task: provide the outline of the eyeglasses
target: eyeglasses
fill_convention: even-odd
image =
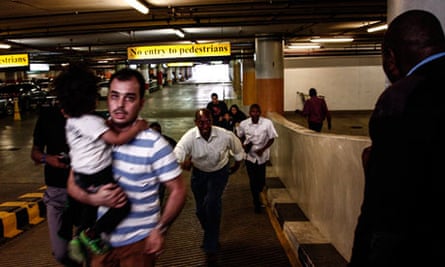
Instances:
[[[196,120],[196,123],[199,125],[197,126],[211,125],[211,120]]]

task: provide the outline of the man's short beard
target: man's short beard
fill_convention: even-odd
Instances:
[[[111,120],[112,124],[114,127],[115,128],[120,129],[124,129],[131,126],[136,120],[138,118],[135,118],[126,122],[117,122],[112,119]]]

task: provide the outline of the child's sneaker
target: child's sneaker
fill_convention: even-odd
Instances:
[[[90,251],[95,254],[103,254],[107,252],[111,249],[109,245],[104,242],[101,238],[93,239],[90,238],[85,232],[86,231],[82,231],[79,236],[79,239],[86,248]]]
[[[68,248],[69,257],[76,262],[80,264],[87,260],[86,252],[82,244],[78,237],[74,237],[69,243]]]

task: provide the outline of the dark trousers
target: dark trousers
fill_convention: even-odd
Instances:
[[[250,162],[252,161],[246,160],[245,162],[246,168],[249,178],[250,188],[253,200],[254,207],[257,209],[261,207],[262,203],[260,199],[260,194],[263,190],[265,185],[266,167],[266,163],[261,164],[255,163]]]
[[[123,207],[117,208],[109,208],[107,212],[98,220],[96,222],[97,214],[97,207],[88,205],[84,205],[81,214],[81,218],[79,230],[83,230],[90,228],[95,234],[106,233],[111,233],[117,226],[129,213],[131,208],[131,204],[128,200]],[[115,183],[112,172],[112,167],[109,166],[97,173],[90,175],[75,173],[75,181],[79,186],[88,192],[95,192],[99,186],[111,183]]]
[[[308,122],[309,128],[309,129],[319,132],[321,132],[323,124],[324,123]]]
[[[222,207],[222,195],[228,181],[229,173],[229,166],[228,164],[220,170],[213,172],[204,172],[193,167],[191,178],[191,188],[194,195],[196,206],[196,214],[204,231],[203,248],[205,252],[216,252],[218,248]]]

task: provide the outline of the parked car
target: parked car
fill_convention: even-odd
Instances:
[[[102,99],[106,99],[108,95],[109,89],[109,82],[108,80],[106,81],[102,81],[97,83],[98,88],[99,86],[98,92],[99,98]]]
[[[21,111],[28,111],[32,109],[36,109],[40,106],[42,102],[44,102],[48,92],[41,90],[39,86],[38,86],[33,83],[18,83],[16,84],[8,84],[0,87],[0,98],[6,99],[10,102],[12,102],[16,99],[18,99],[18,104]]]
[[[38,85],[42,91],[50,92],[51,91],[55,88],[52,87],[54,87],[52,82],[40,82]]]
[[[7,98],[0,98],[0,115],[8,115],[8,116],[13,114],[14,112],[14,102]]]

